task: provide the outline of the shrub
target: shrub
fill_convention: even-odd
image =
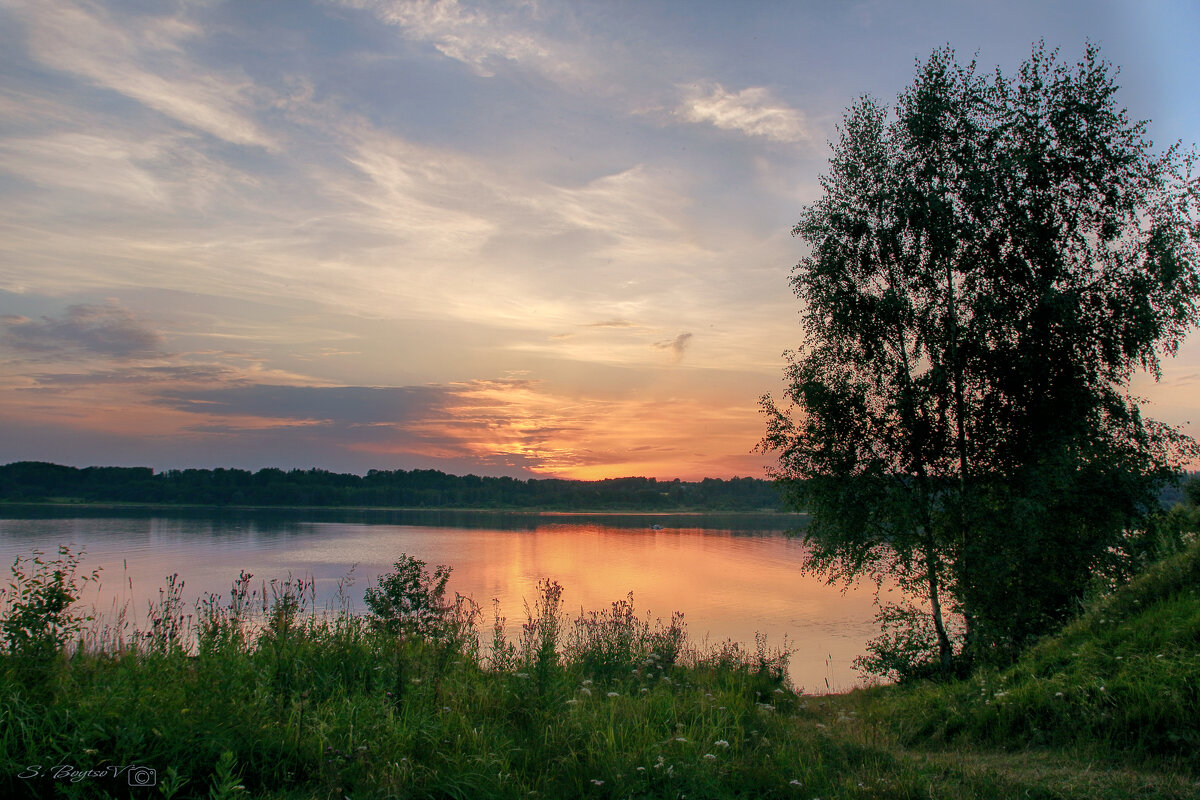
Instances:
[[[83,575],[78,574],[78,566],[85,552],[74,553],[65,545],[59,547],[57,559],[47,560],[43,551],[33,550],[31,557],[17,556],[11,568],[12,578],[8,587],[0,591],[0,645],[6,653],[19,659],[43,662],[52,658],[79,632],[83,624],[95,618],[72,609],[87,582],[98,580],[98,569]]]
[[[426,562],[403,553],[394,564],[394,572],[379,576],[376,585],[365,590],[365,601],[374,624],[390,633],[421,638],[439,638],[443,635],[448,608],[445,602],[445,589],[451,570],[449,566],[439,565],[430,574],[426,569]]]

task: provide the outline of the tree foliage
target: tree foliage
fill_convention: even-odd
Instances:
[[[803,309],[804,346],[788,355],[786,403],[763,398],[769,426],[762,447],[779,453],[778,475],[791,504],[811,512],[809,566],[836,580],[864,575],[892,579],[928,599],[943,668],[963,645],[978,654],[1011,652],[1060,621],[1154,503],[1155,489],[1196,452],[1191,440],[1145,417],[1127,385],[1139,370],[1159,376],[1159,357],[1172,354],[1197,319],[1200,284],[1198,184],[1190,175],[1193,158],[1174,147],[1159,154],[1116,102],[1115,71],[1090,44],[1077,64],[1067,64],[1039,44],[1013,77],[958,63],[950,48],[934,51],[892,109],[865,97],[847,110],[818,201],[805,208],[793,232],[812,247],[791,278]],[[965,642],[954,643],[943,618],[945,602],[962,619]]]

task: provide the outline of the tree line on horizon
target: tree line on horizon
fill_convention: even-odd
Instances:
[[[452,475],[436,470],[370,470],[365,476],[317,469],[177,469],[156,472],[148,467],[96,466],[81,468],[45,462],[23,461],[0,466],[0,502],[111,502],[248,506],[348,506],[438,508],[489,508],[566,510],[726,510],[733,511],[782,510],[781,498],[772,481],[748,477],[708,478],[695,482],[638,477],[624,477],[597,481]]]

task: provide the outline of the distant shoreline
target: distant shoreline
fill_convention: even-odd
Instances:
[[[487,514],[526,515],[547,517],[610,516],[671,517],[726,516],[731,517],[770,516],[785,519],[808,519],[808,513],[774,509],[738,510],[709,509],[661,510],[616,509],[612,508],[563,510],[514,507],[507,508],[428,506],[254,505],[242,504],[142,503],[119,501],[43,501],[39,502],[0,500],[0,510],[25,508],[50,510],[69,509],[115,511],[125,510],[148,511],[247,511],[262,512],[285,511],[358,512],[401,512],[424,513],[449,512]]]

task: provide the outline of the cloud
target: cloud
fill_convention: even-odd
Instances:
[[[584,327],[609,328],[633,328],[638,326],[628,320],[620,319],[613,319],[585,324]]]
[[[735,93],[727,91],[720,83],[697,83],[684,86],[685,98],[675,114],[692,123],[708,123],[720,129],[738,131],[748,136],[756,136],[783,143],[806,141],[810,138],[803,113],[773,98],[768,89],[760,87],[750,87]]]
[[[0,169],[20,176],[42,186],[60,186],[103,196],[109,199],[124,199],[140,205],[148,206],[162,202],[164,197],[159,178],[139,164],[155,154],[153,146],[144,141],[137,143],[79,133],[63,133],[43,137],[0,141]]]
[[[159,396],[158,403],[181,411],[208,415],[256,417],[270,419],[331,421],[353,425],[400,424],[444,416],[445,407],[467,402],[461,395],[461,389],[450,386],[371,387],[351,386],[321,387],[256,384],[247,386],[167,392]]]
[[[676,362],[681,361],[688,346],[693,336],[691,332],[684,332],[675,337],[674,339],[657,342],[652,345],[658,349],[670,351],[673,355]]]
[[[78,355],[97,355],[117,359],[147,358],[165,355],[161,350],[162,336],[132,313],[115,302],[103,305],[80,304],[69,306],[61,318],[43,317],[38,322],[24,317],[7,316],[0,321],[5,327],[4,342],[13,349],[59,357],[70,357]]]
[[[493,77],[499,62],[506,61],[531,69],[545,77],[562,82],[580,81],[593,70],[584,65],[580,49],[533,30],[534,15],[527,13],[534,4],[518,4],[508,13],[496,6],[488,13],[479,8],[468,9],[455,0],[341,0],[342,6],[370,11],[383,21],[400,29],[405,39],[430,43],[442,55],[468,65],[481,77]]]
[[[113,385],[140,386],[157,383],[222,383],[239,382],[241,374],[230,367],[214,364],[202,365],[156,366],[108,370],[93,370],[81,373],[40,373],[35,376],[38,387],[57,387]]]
[[[275,143],[262,132],[250,114],[258,90],[247,77],[210,73],[185,56],[184,43],[203,34],[201,29],[185,20],[168,16],[146,16],[115,19],[89,5],[41,0],[36,3],[17,3],[12,10],[30,27],[30,49],[35,58],[51,68],[79,76],[97,86],[117,92],[183,124],[227,142],[274,149]]]

